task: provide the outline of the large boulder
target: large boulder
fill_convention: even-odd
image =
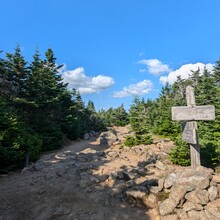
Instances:
[[[197,188],[201,189],[205,189],[209,186],[212,176],[213,170],[200,166],[199,166],[195,169],[189,169],[184,172],[177,173],[176,177],[173,183],[173,186],[180,186],[178,185],[185,186],[188,192],[196,189]]]
[[[113,145],[114,142],[118,141],[118,139],[116,135],[117,134],[115,134],[111,131],[105,131],[107,132],[102,132],[100,135],[100,146],[107,147]]]

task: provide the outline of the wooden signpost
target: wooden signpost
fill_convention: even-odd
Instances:
[[[172,107],[172,120],[181,121],[187,121],[183,123],[182,124],[182,140],[190,144],[191,164],[193,168],[200,165],[201,164],[200,157],[200,149],[198,141],[198,133],[197,122],[195,121],[202,120],[214,120],[215,118],[215,107],[211,105],[201,106],[196,106],[195,100],[194,91],[193,87],[189,86],[187,86],[186,90],[186,94],[187,106],[184,106]]]

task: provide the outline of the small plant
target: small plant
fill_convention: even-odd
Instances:
[[[161,191],[163,192],[158,192],[157,197],[158,200],[162,202],[163,201],[168,198],[170,193],[169,192]]]
[[[129,147],[133,147],[133,146],[137,145],[137,141],[135,137],[131,136],[126,136],[126,138],[124,142],[124,145]]]
[[[124,146],[122,144],[119,148],[120,150],[124,148]]]

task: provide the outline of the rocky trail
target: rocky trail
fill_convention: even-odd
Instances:
[[[143,220],[150,219],[154,220],[191,219],[202,219],[201,216],[205,219],[217,219],[220,214],[220,201],[219,197],[220,185],[220,177],[214,174],[212,170],[200,167],[199,170],[193,171],[189,168],[185,168],[172,165],[168,159],[168,152],[173,148],[173,143],[168,139],[155,139],[154,144],[148,145],[141,145],[130,148],[121,146],[125,136],[129,134],[129,127],[114,128],[114,137],[109,138],[109,132],[101,134],[99,139],[92,135],[84,140],[72,142],[58,151],[42,155],[40,159],[35,163],[25,168],[20,172],[14,172],[0,178],[0,220],[117,220],[132,219]]]

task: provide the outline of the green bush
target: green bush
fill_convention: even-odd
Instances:
[[[137,145],[137,141],[135,137],[131,136],[126,136],[126,138],[124,142],[124,145],[130,147]]]
[[[188,144],[179,139],[177,140],[176,141],[176,147],[172,149],[169,155],[169,159],[175,164],[179,165],[186,166],[190,165],[190,152]]]
[[[143,144],[147,145],[152,143],[152,139],[150,135],[148,134],[144,134],[144,135],[128,136],[126,138],[124,142],[124,145],[127,146],[131,147],[134,146],[141,144]]]

